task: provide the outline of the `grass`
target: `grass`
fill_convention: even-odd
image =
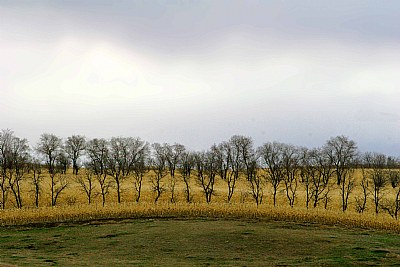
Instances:
[[[358,266],[363,265],[394,265],[400,261],[400,235],[387,232],[284,222],[275,222],[259,220],[225,220],[198,219],[188,220],[166,219],[140,219],[115,222],[92,222],[87,224],[59,225],[55,227],[4,227],[0,229],[0,266],[7,264],[22,266],[132,266],[236,266],[295,265],[303,266],[316,265]]]

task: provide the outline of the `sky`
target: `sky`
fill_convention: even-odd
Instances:
[[[0,129],[13,129],[17,136],[26,138],[34,145],[42,133],[52,133],[62,137],[80,134],[88,137],[137,136],[149,142],[179,142],[193,149],[204,149],[238,134],[252,137],[256,146],[272,140],[310,147],[321,146],[332,136],[345,135],[356,141],[361,151],[373,151],[399,156],[400,149],[400,1],[340,1],[236,1],[232,0],[206,1],[8,1],[0,0]]]

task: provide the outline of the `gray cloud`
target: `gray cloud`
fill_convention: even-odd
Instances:
[[[340,42],[350,41],[354,42],[379,44],[398,42],[400,38],[400,25],[398,21],[400,6],[399,1],[385,1],[384,3],[375,1],[214,1],[52,1],[18,2],[3,4],[1,13],[6,26],[19,25],[21,31],[45,40],[67,35],[82,35],[92,34],[100,38],[108,38],[121,41],[127,45],[133,44],[166,52],[176,53],[189,52],[193,49],[209,49],[213,42],[221,41],[232,32],[244,33],[247,38],[279,43],[286,42],[298,42],[302,40],[336,40]]]

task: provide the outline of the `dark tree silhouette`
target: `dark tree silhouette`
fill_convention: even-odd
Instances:
[[[78,172],[80,167],[79,163],[79,159],[82,155],[85,149],[86,143],[86,139],[84,136],[78,135],[73,135],[69,137],[68,137],[65,143],[65,150],[68,156],[68,158],[72,161],[73,173],[73,174],[78,175]]]

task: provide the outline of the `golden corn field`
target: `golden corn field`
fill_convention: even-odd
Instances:
[[[106,198],[105,206],[103,208],[98,184],[94,180],[94,190],[91,204],[87,204],[87,197],[79,183],[76,182],[77,177],[69,170],[66,176],[69,185],[60,195],[56,206],[51,207],[50,184],[50,177],[46,176],[43,181],[40,195],[39,208],[35,207],[33,194],[29,174],[25,177],[21,184],[23,208],[19,209],[16,208],[11,194],[9,194],[5,209],[0,211],[0,222],[1,226],[36,224],[71,223],[79,223],[100,220],[117,220],[135,218],[154,218],[158,217],[187,218],[230,218],[291,221],[302,223],[314,223],[326,225],[339,225],[347,227],[382,229],[400,232],[400,223],[382,210],[378,215],[374,211],[372,198],[368,199],[366,211],[362,214],[355,211],[355,198],[360,195],[361,187],[357,186],[349,197],[349,209],[342,213],[339,188],[333,182],[331,189],[329,201],[326,210],[323,205],[313,208],[305,209],[305,196],[303,184],[299,183],[294,207],[289,207],[283,184],[278,188],[277,203],[275,208],[272,203],[272,188],[266,183],[264,187],[264,198],[262,204],[257,207],[252,198],[245,177],[241,177],[238,181],[231,202],[227,202],[227,187],[226,182],[220,179],[215,180],[215,193],[212,197],[211,203],[206,203],[202,190],[194,177],[190,180],[193,197],[191,204],[186,202],[183,182],[180,176],[176,175],[176,185],[174,189],[175,201],[171,203],[168,176],[164,178],[164,190],[156,204],[153,200],[155,196],[150,183],[151,172],[144,177],[141,197],[139,202],[135,202],[135,194],[133,177],[128,177],[123,180],[121,187],[121,204],[117,203],[116,189],[112,187]],[[389,199],[395,197],[390,187],[385,187],[384,197]],[[361,172],[357,171],[356,185],[360,183]],[[85,170],[81,170],[78,177],[84,175]]]

